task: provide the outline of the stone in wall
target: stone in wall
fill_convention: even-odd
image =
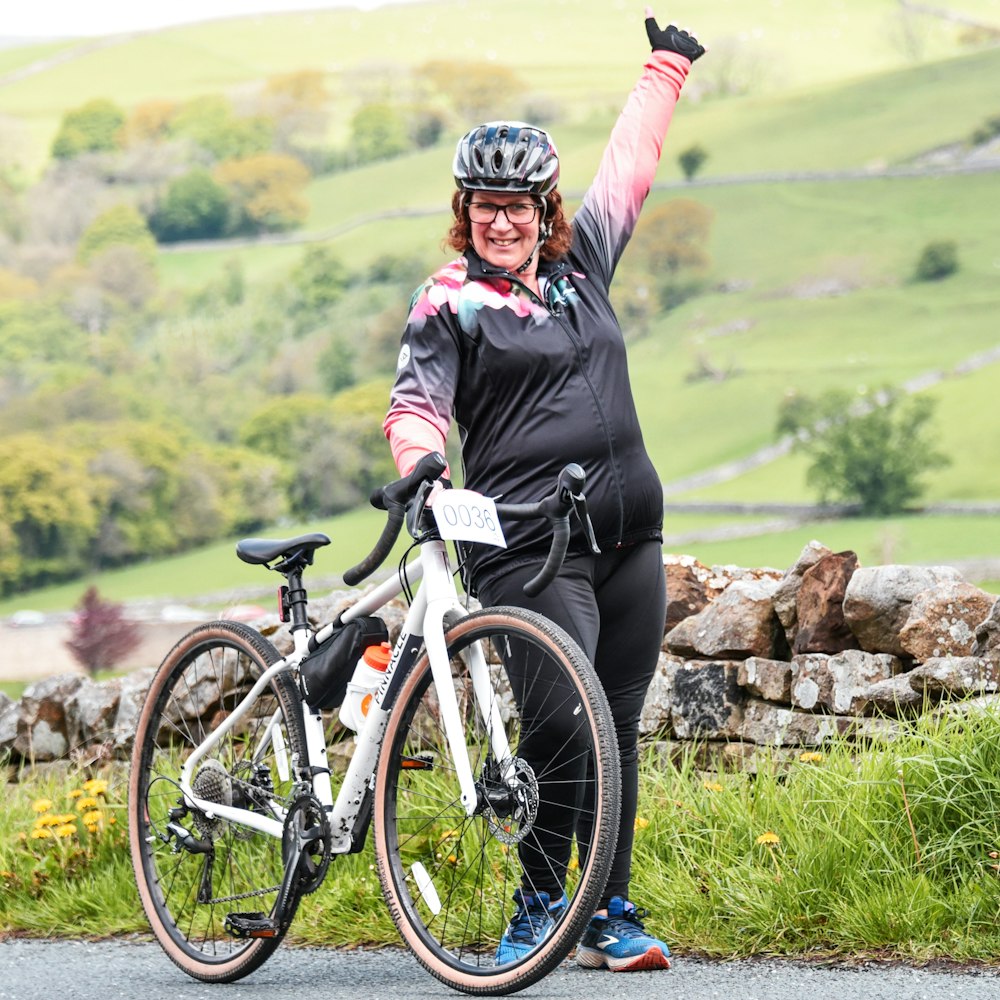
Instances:
[[[858,557],[853,551],[826,554],[803,573],[801,583],[796,596],[796,612],[797,630],[792,645],[793,653],[823,652],[830,653],[859,648],[858,640],[845,621],[843,606],[848,585],[858,567]]]
[[[948,580],[918,594],[913,598],[907,619],[900,632],[899,641],[903,649],[916,660],[922,662],[944,656],[964,657],[972,655],[976,637],[976,627],[988,617],[995,600],[994,596],[962,580]]]
[[[716,594],[706,584],[706,568],[691,557],[681,556],[666,556],[664,560],[666,583],[666,617],[665,630],[669,631],[683,620],[701,611]]]
[[[996,663],[1000,663],[1000,598],[995,599],[989,614],[985,620],[978,624],[975,630],[975,641],[972,651],[973,655],[987,658]]]
[[[71,747],[104,742],[113,739],[122,685],[120,677],[99,683],[86,678],[71,697],[68,707],[69,724],[68,730]]]
[[[786,708],[767,702],[752,698],[747,701],[738,735],[744,740],[755,744],[780,747],[791,746],[813,747],[818,746],[838,733],[838,723],[835,717]]]
[[[738,662],[721,660],[696,661],[675,660],[671,663],[673,696],[670,708],[670,714],[673,731],[678,738],[724,739],[738,737],[742,722],[745,693],[738,684]]]
[[[156,672],[154,668],[147,668],[128,674],[123,678],[119,691],[119,699],[113,727],[113,742],[118,752],[124,752],[130,748],[137,730],[141,710],[152,679]]]
[[[787,661],[772,660],[760,657],[752,657],[738,664],[738,684],[746,689],[752,694],[765,700],[787,704],[790,702],[791,692],[792,664]]]
[[[874,682],[856,693],[854,700],[857,716],[878,714],[893,717],[907,716],[923,707],[926,701],[924,693],[915,689],[910,682],[908,674],[903,673],[887,679]]]
[[[12,746],[17,734],[17,719],[19,712],[19,706],[3,692],[0,692],[0,752],[7,746]]]
[[[803,549],[794,565],[785,572],[773,596],[773,601],[775,612],[785,631],[789,648],[793,646],[797,632],[797,596],[804,573],[826,555],[832,554],[830,549],[818,541],[812,540]]]
[[[785,646],[784,632],[774,612],[772,597],[779,583],[775,579],[736,580],[718,597],[700,612],[684,620],[666,635],[666,648],[673,654],[688,657],[723,659],[739,659],[755,656],[778,659]]]
[[[860,715],[865,713],[871,698],[868,692],[872,685],[889,679],[902,671],[902,663],[898,658],[887,654],[874,654],[856,650],[847,650],[833,655],[817,653],[795,655],[792,661],[791,706],[808,711],[824,710],[839,715]]]
[[[844,617],[863,650],[876,653],[888,653],[900,656],[908,655],[900,641],[900,633],[908,618],[913,600],[920,593],[948,581],[961,581],[961,575],[952,567],[921,567],[901,565],[887,565],[857,568],[848,585],[844,602]]]
[[[929,659],[906,674],[906,679],[914,691],[935,696],[970,697],[997,692],[1000,688],[1000,665],[981,657],[942,657]]]
[[[660,652],[657,667],[645,699],[640,718],[639,731],[641,735],[657,734],[672,735],[671,706],[674,700],[674,679],[676,672],[684,663],[682,659]]]
[[[72,698],[84,680],[80,675],[61,674],[41,680],[27,687],[18,705],[15,737],[12,748],[22,759],[40,762],[54,761],[66,755],[71,748],[72,724],[69,708]]]

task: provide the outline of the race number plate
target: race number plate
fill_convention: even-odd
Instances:
[[[497,515],[495,501],[472,490],[452,489],[443,491],[435,497],[431,508],[442,538],[481,543],[506,548],[507,544]]]

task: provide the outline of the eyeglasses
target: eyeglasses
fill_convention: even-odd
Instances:
[[[523,225],[532,222],[538,210],[539,206],[533,203],[513,203],[505,205],[498,205],[486,202],[470,202],[468,206],[469,217],[471,222],[479,224],[492,224],[502,211],[511,224]]]

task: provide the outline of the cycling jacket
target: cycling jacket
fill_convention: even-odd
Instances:
[[[413,296],[384,427],[402,475],[408,472],[422,452],[442,450],[452,417],[460,430],[465,487],[507,503],[531,502],[551,492],[561,468],[577,461],[587,473],[586,493],[598,543],[603,550],[649,539],[662,540],[663,489],[643,443],[630,386],[623,336],[609,300],[609,286],[654,178],[665,134],[690,63],[684,55],[653,51],[613,130],[595,178],[572,221],[573,244],[565,259],[538,263],[539,299],[511,272],[490,267],[472,249],[439,270]],[[468,560],[473,580],[545,554],[551,531],[543,522],[506,523],[507,550],[474,546]],[[586,551],[582,533],[576,525],[570,550]]]

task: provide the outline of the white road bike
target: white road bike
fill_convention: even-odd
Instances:
[[[310,625],[303,572],[329,538],[319,533],[278,540],[246,539],[236,546],[241,559],[282,573],[281,614],[290,622],[294,651],[284,657],[264,635],[242,623],[218,620],[195,628],[170,650],[151,683],[137,727],[129,786],[130,845],[138,891],[153,931],[169,957],[186,973],[205,982],[233,982],[260,967],[286,935],[302,897],[319,888],[334,855],[361,852],[372,827],[377,870],[388,908],[407,946],[430,973],[456,990],[472,994],[510,994],[540,980],[571,952],[599,901],[611,866],[620,813],[620,771],[614,726],[603,690],[587,658],[564,631],[538,615],[511,606],[469,611],[459,600],[443,525],[453,520],[464,540],[497,530],[494,520],[545,516],[553,525],[553,543],[543,568],[525,589],[537,594],[552,579],[564,560],[574,511],[592,539],[579,465],[566,467],[553,494],[535,504],[505,505],[462,491],[438,493],[430,509],[424,501],[445,466],[440,455],[424,458],[412,474],[373,494],[372,504],[388,511],[388,522],[372,554],[343,576],[350,587],[372,574],[389,555],[404,521],[421,553],[318,631]],[[411,603],[383,680],[356,737],[345,775],[332,775],[326,739],[352,740],[307,693],[303,681],[309,656],[321,657],[352,623],[373,615],[402,591]],[[549,935],[522,959],[498,965],[495,950],[516,908],[514,890],[532,891],[539,870],[564,883],[567,899]],[[561,808],[569,788],[575,789],[574,809]]]

